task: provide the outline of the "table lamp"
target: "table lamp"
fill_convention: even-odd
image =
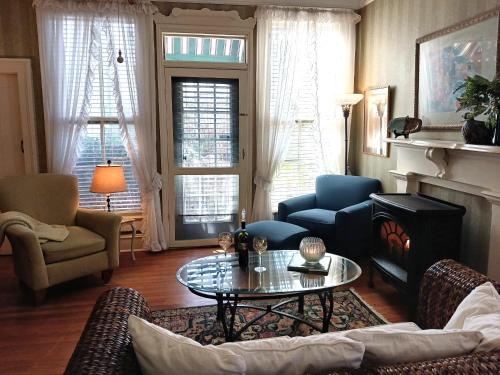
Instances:
[[[112,164],[110,159],[106,164],[97,165],[95,168],[92,181],[89,192],[106,194],[107,210],[109,213],[111,210],[110,197],[111,193],[122,192],[126,191],[127,188],[123,168],[121,165]]]
[[[348,118],[350,114],[351,107],[356,104],[363,99],[363,94],[343,94],[338,96],[336,100],[337,104],[341,105],[345,122],[345,166],[344,171],[346,176],[348,173],[348,147],[349,143],[348,134]]]

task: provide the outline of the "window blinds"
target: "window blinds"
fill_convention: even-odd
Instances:
[[[226,222],[232,222],[237,213],[239,198],[239,180],[237,175],[217,175],[217,168],[226,168],[239,166],[239,82],[235,79],[228,79],[172,77],[172,98],[174,145],[174,161],[176,166],[186,168],[207,168],[213,175],[176,175],[176,215],[181,218],[183,224]]]
[[[140,191],[137,183],[133,175],[131,163],[122,141],[120,126],[116,123],[88,123],[86,133],[83,137],[81,151],[73,172],[78,178],[80,202],[81,207],[91,208],[95,209],[104,208],[106,204],[106,195],[91,193],[89,189],[95,166],[109,159],[115,164],[123,165],[125,177],[127,184],[127,191],[119,193],[113,193],[112,198],[112,206],[115,211],[135,211],[140,210],[141,206]]]
[[[140,190],[133,174],[131,163],[122,139],[120,127],[118,123],[114,86],[111,74],[114,67],[109,65],[110,49],[119,45],[118,34],[118,23],[110,23],[107,28],[101,19],[96,19],[96,23],[101,23],[99,38],[100,54],[98,55],[97,68],[93,73],[92,92],[90,100],[89,119],[86,129],[82,135],[79,152],[79,157],[73,170],[78,179],[80,202],[81,207],[98,209],[106,206],[106,195],[90,193],[89,189],[95,166],[105,163],[109,158],[113,163],[123,165],[127,186],[127,191],[113,194],[113,209],[119,211],[138,211],[141,207],[141,201]],[[72,61],[71,55],[74,48],[83,48],[78,45],[79,38],[74,37],[74,24],[79,19],[68,15],[63,28],[65,47],[65,61]],[[120,90],[124,92],[135,91],[135,87],[130,87],[125,68],[123,64],[116,64],[120,85]],[[131,108],[130,95],[122,95],[121,98],[126,120],[129,122],[129,131],[133,136],[134,128],[131,119]],[[128,33],[133,43],[135,32],[133,24],[128,24],[122,21],[122,33]],[[131,47],[131,54],[135,53]]]
[[[283,162],[280,166],[276,175],[273,181],[273,187],[271,195],[271,199],[273,212],[277,211],[278,205],[281,201],[304,194],[315,192],[315,180],[317,176],[324,173],[319,137],[319,133],[316,123],[312,122],[303,122],[299,121],[294,124],[294,128],[290,138],[288,149]]]
[[[172,98],[174,133],[174,157],[176,166],[183,167],[212,167],[216,168],[237,166],[239,162],[239,103],[238,80],[232,79],[212,79],[172,77]]]

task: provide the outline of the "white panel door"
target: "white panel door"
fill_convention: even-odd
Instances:
[[[38,172],[38,164],[36,147],[35,118],[34,114],[32,81],[31,76],[31,67],[29,59],[22,59],[0,58],[0,178],[8,176],[14,176]],[[0,254],[11,254],[10,245],[6,239],[0,247]]]
[[[17,74],[0,74],[0,148],[1,152],[0,163],[0,177],[22,175],[26,173],[23,151],[23,141],[20,111]]]

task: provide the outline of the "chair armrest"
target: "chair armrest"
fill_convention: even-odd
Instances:
[[[76,216],[76,225],[81,226],[98,234],[105,238],[106,242],[106,251],[108,252],[109,264],[110,269],[117,268],[119,263],[119,239],[120,233],[121,217],[118,215],[104,211],[84,209],[78,208]]]
[[[34,232],[29,227],[19,224],[15,224],[8,227],[5,232],[12,246],[14,265],[16,274],[27,286],[36,291],[47,288],[49,285],[47,270],[41,247],[38,239]]]
[[[496,374],[500,373],[500,351],[491,351],[489,352],[479,352],[461,356],[444,358],[435,360],[411,363],[405,363],[378,367],[370,369],[370,373],[379,374],[469,374]]]
[[[444,327],[451,317],[462,300],[476,287],[488,281],[492,282],[496,288],[500,293],[500,283],[490,279],[483,275],[465,266],[450,259],[446,259],[438,262],[431,266],[424,274],[420,285],[420,289],[417,306],[417,316],[416,323],[423,329],[440,329]]]
[[[286,222],[289,215],[295,212],[315,208],[316,200],[316,193],[304,195],[297,197],[295,197],[279,203],[278,208],[278,220]]]
[[[370,242],[372,234],[372,199],[338,210],[335,217],[335,227],[337,248],[343,252],[348,256],[357,257],[363,255]]]
[[[103,293],[96,303],[64,373],[66,375],[97,375],[112,374],[116,375],[129,374],[141,374],[128,331],[128,315],[135,315],[149,321],[151,317],[151,310],[143,296],[133,289],[129,288],[118,287]]]

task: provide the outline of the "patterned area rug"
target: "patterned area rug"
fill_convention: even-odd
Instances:
[[[153,311],[153,323],[163,327],[171,331],[193,339],[203,345],[212,344],[219,344],[225,341],[223,329],[221,323],[216,320],[216,305]],[[331,332],[378,325],[388,323],[385,319],[365,302],[352,290],[334,292],[334,304],[330,327]],[[292,319],[270,313],[248,328],[241,336],[240,340],[248,340],[281,336],[304,336],[320,333],[305,324],[294,324]],[[314,295],[305,296],[304,313],[305,318],[321,327],[323,312],[318,297]],[[235,331],[239,329],[248,321],[260,313],[260,310],[241,308],[237,310],[235,321]],[[281,311],[297,314],[297,303],[290,303],[281,307]],[[268,301],[245,301],[244,303],[264,306],[278,301],[266,300]]]

